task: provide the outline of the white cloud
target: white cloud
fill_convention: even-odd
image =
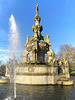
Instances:
[[[0,61],[3,60],[1,61],[6,62],[8,60],[7,51],[6,49],[0,49]]]
[[[2,52],[6,52],[6,50],[4,49],[0,49],[0,53],[2,50]]]

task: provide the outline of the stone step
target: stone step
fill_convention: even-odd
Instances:
[[[58,80],[63,81],[68,81],[69,79],[70,78],[63,77]]]
[[[74,84],[74,80],[62,81],[58,80],[57,83],[57,84],[62,85],[73,85]]]
[[[65,77],[65,74],[60,74],[60,77]]]

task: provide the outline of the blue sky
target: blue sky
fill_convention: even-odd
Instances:
[[[47,32],[50,36],[50,40],[52,47],[53,51],[54,49],[55,53],[57,53],[59,49],[59,46],[63,44],[70,44],[75,47],[75,0],[0,0],[0,61],[1,59],[5,61],[7,60],[6,53],[7,48],[8,50],[9,40],[8,42],[9,37],[8,36],[10,27],[9,26],[9,19],[12,13],[14,15],[15,19],[18,29],[20,38],[21,46],[21,53],[22,53],[24,49],[24,45],[26,41],[26,35],[29,34],[30,38],[33,34],[32,27],[32,25],[36,24],[34,23],[35,9],[36,3],[38,3],[39,7],[39,14],[41,17],[41,21],[40,23],[43,27],[42,36],[43,34],[46,38],[46,34]]]

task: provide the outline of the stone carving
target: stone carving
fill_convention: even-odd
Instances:
[[[38,4],[36,2],[36,8],[35,6],[36,10],[36,13],[38,13]]]
[[[23,63],[27,63],[27,56],[25,56],[29,53],[31,55],[30,59],[30,63],[31,62],[35,63],[37,59],[38,62],[45,62],[45,54],[48,54],[48,61],[49,63],[52,57],[53,63],[54,61],[53,54],[51,57],[51,55],[53,52],[51,48],[51,43],[49,41],[49,36],[47,33],[46,36],[48,37],[44,38],[44,36],[42,36],[41,32],[43,29],[42,25],[39,25],[41,19],[39,14],[38,13],[38,4],[36,4],[36,14],[34,18],[35,23],[36,24],[32,26],[32,30],[34,31],[34,35],[29,39],[29,35],[27,35],[25,47],[24,51],[21,57],[22,57],[21,63],[22,62]]]
[[[54,67],[58,67],[58,63],[55,59],[54,63]]]
[[[49,36],[50,35],[46,34],[47,38],[46,36],[47,42],[48,44],[49,42]]]
[[[26,42],[27,44],[29,41],[29,35],[27,35]]]
[[[28,70],[30,72],[34,72],[34,68],[33,67],[29,67]]]
[[[65,55],[64,54],[62,58],[63,60],[63,65],[64,67],[68,67],[69,65],[66,59]]]

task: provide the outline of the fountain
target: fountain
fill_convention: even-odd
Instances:
[[[73,83],[73,81],[70,81],[69,68],[67,63],[69,62],[63,60],[63,61],[58,62],[55,58],[55,54],[52,50],[51,48],[51,44],[49,40],[49,36],[50,35],[46,34],[46,39],[41,33],[41,32],[43,29],[42,25],[40,25],[41,18],[38,11],[38,4],[36,4],[36,14],[34,18],[35,23],[36,24],[32,26],[32,29],[34,33],[30,39],[28,34],[26,40],[26,42],[24,46],[25,47],[22,55],[21,56],[21,61],[17,66],[15,70],[16,70],[16,82],[14,83],[22,84],[26,84],[39,85],[54,84],[52,85],[58,84],[62,84],[63,81],[63,86],[64,85],[72,85]],[[13,15],[12,14],[10,19],[9,19],[11,23],[10,27],[11,35],[10,41],[11,45],[10,43],[11,48],[13,48],[13,51],[12,54],[16,52],[17,50],[17,43],[18,43],[15,38],[18,38],[17,34],[18,34],[16,27],[16,24],[13,23],[15,23]],[[8,62],[8,64],[6,68],[7,68],[7,69],[6,73],[7,72],[6,76],[8,76],[11,74],[9,73],[8,73],[10,69],[10,62]],[[58,73],[58,70],[60,64],[61,70],[62,68],[62,73]],[[46,61],[45,59],[45,55],[47,59]],[[64,81],[62,79],[66,80],[67,78],[67,81]],[[61,63],[61,64],[58,63],[62,62]],[[12,50],[8,50],[11,51],[12,51]],[[11,78],[10,79],[11,81]]]
[[[35,23],[36,24],[32,26],[32,29],[34,33],[32,37],[30,39],[28,34],[27,36],[26,41],[26,44],[24,46],[25,48],[21,57],[22,58],[20,63],[17,63],[17,54],[18,52],[19,38],[16,23],[14,18],[12,14],[9,20],[10,24],[10,30],[9,41],[9,45],[8,54],[11,59],[10,58],[8,63],[7,61],[6,70],[6,76],[8,76],[11,84],[14,83],[14,99],[16,99],[16,83],[21,84],[39,85],[44,85],[53,84],[53,85],[57,84],[68,85],[72,85],[74,80],[70,81],[69,68],[67,63],[68,62],[64,60],[62,61],[57,61],[55,58],[55,54],[52,50],[51,47],[51,43],[49,41],[49,36],[50,35],[46,34],[46,39],[41,33],[41,32],[43,29],[42,25],[40,25],[41,18],[38,12],[38,4],[36,4],[36,14],[34,18]],[[62,74],[61,72],[59,75],[58,70],[59,64],[62,70]],[[47,59],[45,61],[45,55]],[[9,99],[7,100],[10,100],[10,96]],[[10,70],[10,74],[9,72]],[[32,91],[32,88],[31,89]]]
[[[10,76],[9,74],[10,79],[10,83],[13,83],[14,85],[14,98],[16,98],[16,66],[17,62],[18,62],[16,58],[18,57],[18,55],[19,51],[18,53],[19,46],[18,48],[19,44],[19,35],[17,27],[14,16],[13,17],[13,13],[9,19],[10,28],[9,41],[8,54],[10,65]],[[10,60],[10,58],[11,58],[11,59]]]

